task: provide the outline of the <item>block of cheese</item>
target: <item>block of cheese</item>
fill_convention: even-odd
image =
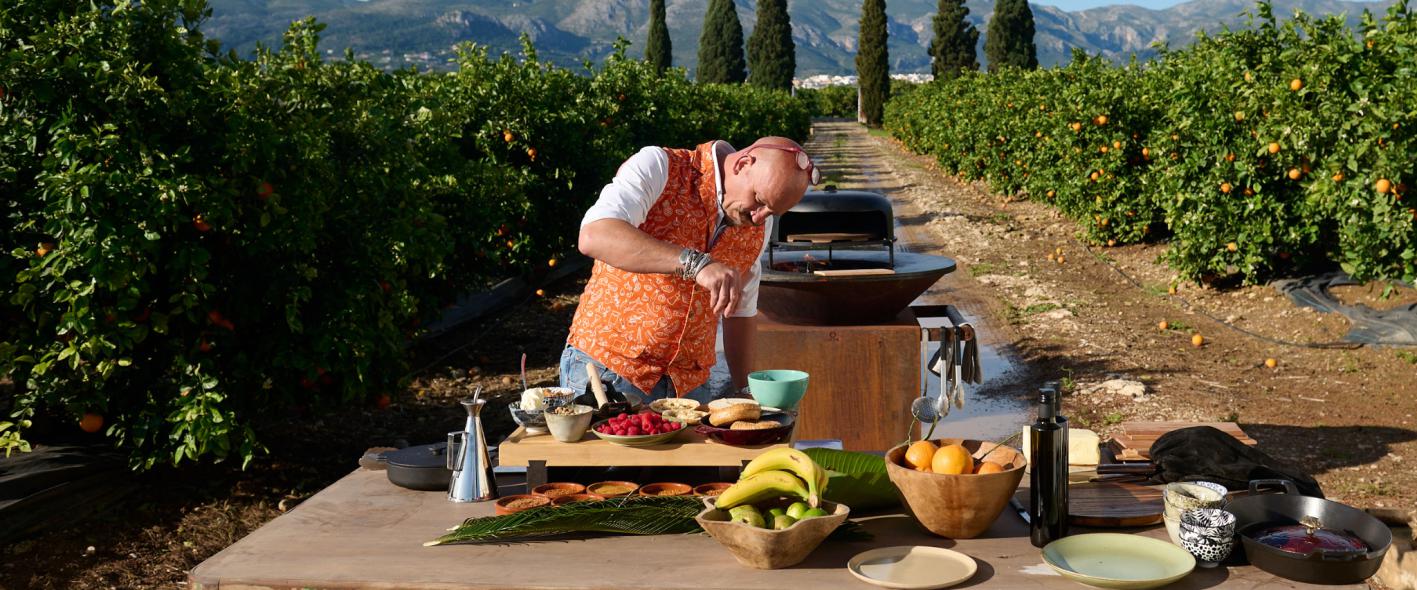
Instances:
[[[1096,433],[1088,429],[1076,428],[1068,428],[1068,442],[1069,464],[1077,466],[1096,466],[1100,461],[1100,438]],[[1032,464],[1030,449],[1031,445],[1031,431],[1028,426],[1023,426],[1022,449],[1026,459]]]

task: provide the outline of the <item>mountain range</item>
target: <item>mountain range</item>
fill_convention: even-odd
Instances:
[[[525,32],[534,42],[541,58],[568,66],[605,58],[618,36],[631,40],[630,56],[642,56],[648,18],[648,0],[207,0],[214,13],[201,29],[241,54],[248,54],[259,44],[275,47],[291,21],[311,15],[327,25],[320,45],[334,56],[352,48],[358,57],[386,67],[416,66],[446,70],[453,44],[469,41],[488,46],[495,53],[520,51],[519,36]],[[1155,42],[1179,48],[1190,43],[1198,32],[1245,26],[1243,14],[1256,6],[1251,0],[1194,0],[1159,11],[1127,4],[1069,12],[1047,5],[1033,4],[1039,60],[1045,66],[1067,61],[1074,48],[1120,61],[1153,58]],[[789,8],[797,54],[797,76],[853,73],[861,0],[792,0]],[[937,0],[888,0],[887,9],[892,73],[929,72],[927,49],[933,33],[931,20],[937,8]],[[693,69],[707,0],[667,0],[666,14],[673,46],[673,64]],[[1345,14],[1350,25],[1355,27],[1364,9],[1380,16],[1394,0],[1363,2],[1336,0],[1273,0],[1275,14],[1284,17],[1299,9],[1312,14]],[[995,0],[968,0],[969,18],[981,32],[979,58],[984,63],[982,47]],[[746,38],[754,25],[754,0],[735,0]]]

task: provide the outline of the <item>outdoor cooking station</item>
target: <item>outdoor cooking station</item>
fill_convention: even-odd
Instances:
[[[796,439],[839,438],[846,449],[882,449],[896,445],[905,435],[904,425],[911,423],[910,404],[922,392],[922,328],[932,323],[909,307],[915,299],[956,267],[952,259],[903,251],[896,240],[892,205],[885,196],[868,192],[828,189],[808,193],[798,205],[774,219],[768,247],[761,260],[760,317],[753,368],[781,368],[802,370],[812,375],[811,394],[802,399]],[[942,306],[932,306],[932,312],[943,312]]]

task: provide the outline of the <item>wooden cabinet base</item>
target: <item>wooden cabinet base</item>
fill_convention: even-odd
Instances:
[[[904,441],[911,421],[909,405],[920,393],[920,329],[907,309],[891,323],[853,326],[816,326],[779,323],[760,315],[752,365],[754,369],[796,369],[810,373],[808,392],[800,404],[794,439],[841,439],[846,450],[883,451]]]

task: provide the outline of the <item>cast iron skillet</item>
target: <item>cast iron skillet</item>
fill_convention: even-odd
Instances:
[[[405,488],[426,491],[447,491],[451,478],[451,472],[447,467],[446,452],[447,442],[412,446],[401,449],[384,452],[378,458],[386,464],[387,475],[391,483]]]
[[[1236,529],[1242,540],[1245,554],[1251,564],[1273,574],[1296,581],[1319,584],[1348,584],[1361,582],[1376,573],[1392,540],[1391,531],[1377,519],[1361,511],[1337,502],[1299,495],[1293,483],[1287,480],[1254,480],[1249,483],[1249,495],[1232,500],[1227,509],[1236,515]],[[1300,524],[1305,517],[1315,517],[1325,529],[1351,532],[1369,546],[1368,552],[1339,552],[1315,551],[1306,555],[1277,548],[1256,541],[1254,535],[1273,526]],[[1283,486],[1284,493],[1258,493],[1264,486]]]

